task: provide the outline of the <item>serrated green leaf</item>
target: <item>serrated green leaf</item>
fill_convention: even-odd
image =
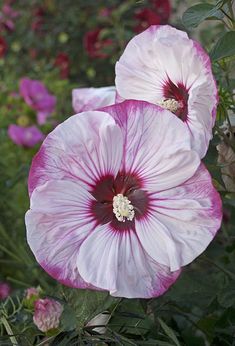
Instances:
[[[223,18],[223,13],[214,6],[214,5],[206,3],[200,3],[189,8],[185,11],[182,17],[182,22],[185,27],[189,29],[195,28],[203,21],[212,17],[219,19]]]
[[[168,337],[173,341],[176,346],[180,346],[180,344],[173,330],[168,326],[167,325],[161,318],[158,318],[158,320],[162,328]]]
[[[210,56],[213,61],[215,61],[235,55],[235,31],[230,31],[232,32],[227,32],[220,38],[212,49],[210,53]]]

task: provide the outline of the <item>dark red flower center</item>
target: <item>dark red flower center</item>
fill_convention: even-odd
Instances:
[[[142,187],[142,182],[136,175],[132,174],[127,174],[121,172],[115,177],[111,175],[107,175],[101,178],[92,188],[91,193],[95,199],[91,205],[91,211],[97,221],[98,224],[102,224],[111,223],[111,227],[116,230],[123,230],[134,229],[134,220],[135,218],[139,219],[147,214],[148,206],[149,202],[147,193]],[[113,198],[119,194],[121,194],[126,197],[127,197],[134,209],[135,215],[133,221],[126,220],[123,222],[118,221],[113,211]]]
[[[188,96],[189,98],[188,90],[184,85],[182,82],[175,84],[169,79],[164,84],[163,88],[163,92],[165,99],[174,99],[179,102],[180,107],[174,112],[182,121],[186,121],[187,120],[188,112]]]

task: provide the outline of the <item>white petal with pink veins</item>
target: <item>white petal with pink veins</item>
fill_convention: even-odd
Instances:
[[[43,184],[47,181],[57,179],[59,180],[64,179],[75,181],[79,180],[88,186],[92,185],[101,175],[110,174],[116,175],[119,170],[123,152],[123,138],[120,128],[116,125],[114,120],[107,113],[96,111],[82,113],[69,118],[48,135],[37,155],[35,157],[32,164],[29,177],[29,189],[31,194],[36,186]]]
[[[176,270],[192,261],[203,252],[214,237],[220,226],[222,217],[221,206],[221,201],[219,195],[214,188],[212,184],[210,175],[202,164],[195,175],[190,179],[181,185],[175,188],[159,192],[151,195],[149,215],[144,219],[136,221],[136,231],[141,242],[147,253],[156,261],[165,265],[169,266],[171,270]]]
[[[70,181],[50,181],[35,189],[31,197],[31,204],[30,209],[26,214],[27,240],[37,260],[46,271],[57,280],[65,284],[70,286],[83,288],[88,286],[81,277],[77,269],[76,260],[78,251],[81,244],[88,235],[95,228],[95,223],[90,213],[90,204],[93,198],[82,186],[81,184]]]
[[[115,102],[116,94],[116,90],[115,86],[109,86],[111,87],[89,88],[81,88],[73,89],[72,94],[72,103],[74,111],[78,113],[86,111],[94,110],[99,108],[114,104]]]
[[[151,191],[159,191],[173,187],[185,181],[193,175],[200,164],[200,159],[197,153],[190,149],[190,138],[188,133],[185,129],[184,123],[168,111],[149,103],[141,101],[128,101],[116,105],[114,109],[112,106],[103,109],[112,115],[120,126],[122,130],[124,139],[124,154],[122,163],[122,167],[126,172],[135,173],[142,179],[145,189]]]
[[[138,297],[147,298],[160,295],[176,280],[180,272],[170,272],[168,268],[157,263],[151,259],[143,249],[134,231],[115,232],[109,225],[104,225],[97,227],[83,243],[79,251],[77,259],[77,266],[80,273],[85,281],[93,285],[109,291],[111,295],[118,297],[136,298]]]

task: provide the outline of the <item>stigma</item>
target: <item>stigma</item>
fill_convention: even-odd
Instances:
[[[157,105],[161,106],[161,107],[166,109],[172,112],[173,113],[174,113],[178,110],[183,107],[182,103],[174,99],[163,99],[165,100],[157,101]]]
[[[115,215],[118,221],[123,222],[127,221],[125,220],[132,221],[135,215],[134,208],[131,203],[127,197],[122,195],[123,194],[117,194],[117,195],[113,197],[113,212]]]

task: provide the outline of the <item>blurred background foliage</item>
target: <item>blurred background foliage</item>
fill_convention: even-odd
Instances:
[[[2,301],[0,311],[0,345],[143,345],[175,346],[184,345],[194,346],[206,345],[219,346],[235,344],[235,191],[229,191],[222,177],[216,146],[222,139],[234,150],[234,125],[228,128],[232,135],[224,134],[220,127],[229,115],[233,116],[235,107],[234,100],[235,78],[234,70],[235,40],[234,2],[229,0],[201,2],[188,0],[173,0],[125,1],[111,0],[107,1],[37,0],[6,1],[0,0],[0,269],[0,282],[8,282],[12,294]],[[32,158],[40,144],[28,147],[15,144],[9,136],[8,129],[11,123],[21,126],[35,125],[46,135],[54,126],[73,114],[71,99],[71,89],[81,87],[114,85],[114,66],[129,39],[149,25],[167,23],[188,32],[190,36],[196,38],[211,56],[215,77],[218,84],[220,97],[214,136],[205,162],[213,177],[215,185],[221,194],[224,206],[224,217],[221,231],[203,255],[186,267],[176,284],[161,298],[147,300],[129,299],[114,299],[103,293],[67,289],[53,280],[38,266],[27,245],[25,236],[24,215],[29,205],[27,189],[27,176]],[[45,335],[37,329],[32,320],[32,310],[23,303],[25,288],[41,286],[43,296],[52,296],[65,304],[60,329],[53,335]],[[24,77],[40,80],[57,99],[56,107],[45,124],[38,124],[35,111],[19,96],[19,80]],[[86,324],[93,317],[104,310],[110,314],[105,334],[100,334]]]

